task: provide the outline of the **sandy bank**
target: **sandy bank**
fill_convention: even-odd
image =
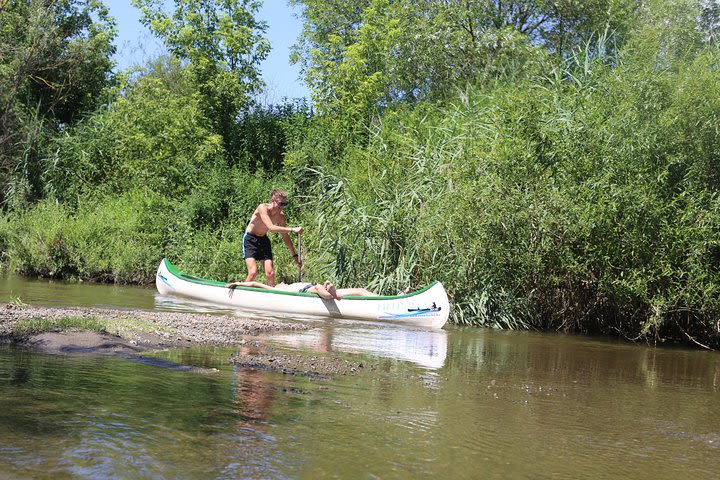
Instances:
[[[247,337],[267,332],[302,330],[310,328],[309,324],[235,316],[136,310],[126,310],[74,307],[47,307],[7,304],[0,307],[0,342],[28,345],[47,351],[73,351],[82,352],[123,350],[138,351],[161,348],[208,345],[217,346],[241,344]],[[106,327],[100,332],[80,332],[52,326],[48,331],[28,331],[28,322],[43,321],[50,325],[68,319],[98,319]]]
[[[241,367],[277,371],[287,374],[317,376],[332,376],[353,374],[374,370],[374,366],[368,366],[333,353],[305,355],[277,351],[265,341],[255,341],[260,334],[282,331],[298,331],[313,328],[313,324],[235,316],[136,310],[122,310],[78,307],[47,307],[8,304],[0,306],[0,342],[29,347],[47,353],[63,354],[132,355],[159,349],[201,346],[242,346],[229,361]],[[64,326],[73,324],[73,320],[89,320],[100,320],[103,330],[95,331]],[[186,367],[194,371],[199,369]]]

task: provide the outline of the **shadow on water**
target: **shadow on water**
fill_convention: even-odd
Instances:
[[[197,366],[180,363],[160,358],[142,355],[126,355],[122,356],[129,361],[140,363],[146,365],[175,371],[188,372],[203,374],[214,374],[219,371],[215,368],[205,368]]]

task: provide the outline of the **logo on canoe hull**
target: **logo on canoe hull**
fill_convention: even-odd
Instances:
[[[441,311],[442,307],[437,307],[434,301],[430,307],[424,307],[408,308],[407,311],[409,313],[401,313],[395,314],[387,312],[383,316],[379,317],[384,319],[391,318],[400,318],[422,316],[439,316],[436,312]]]
[[[442,307],[437,307],[435,302],[433,302],[431,307],[423,308],[408,308],[408,312],[419,312],[436,311],[440,311]]]

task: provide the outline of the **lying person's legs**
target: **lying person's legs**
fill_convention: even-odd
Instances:
[[[336,298],[342,298],[348,296],[362,296],[360,297],[369,296],[379,296],[375,293],[363,288],[342,288],[336,290]]]
[[[324,299],[332,299],[336,298],[336,291],[334,285],[327,281],[320,285],[321,284],[314,285],[306,290],[309,293],[314,293]]]
[[[277,289],[289,291],[296,291],[312,293],[317,295],[324,299],[339,299],[349,296],[378,296],[378,294],[369,291],[363,288],[351,288],[337,289],[333,283],[327,280],[322,284],[313,285],[309,284],[295,283],[288,286],[280,286],[274,287],[255,281],[239,281],[226,284],[225,287],[230,288],[234,288],[240,286],[267,289]]]
[[[379,296],[375,293],[371,292],[366,289],[362,288],[349,288],[337,289],[333,283],[326,280],[322,286],[315,286],[325,291],[330,297],[321,295],[324,298],[331,298],[340,299],[347,296]]]
[[[259,288],[268,289],[274,289],[270,286],[256,281],[237,281],[231,283],[225,284],[225,287],[230,288],[234,288],[239,286]]]

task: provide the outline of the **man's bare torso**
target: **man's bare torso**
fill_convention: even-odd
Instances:
[[[246,229],[247,232],[257,236],[263,236],[267,235],[269,229],[262,217],[265,216],[271,221],[273,225],[285,226],[285,215],[280,209],[274,208],[272,203],[261,203],[255,210]]]

